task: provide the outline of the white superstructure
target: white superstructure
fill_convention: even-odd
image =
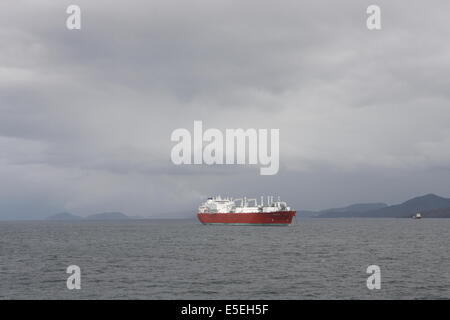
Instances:
[[[264,205],[264,197],[261,197],[261,200],[259,204],[256,198],[248,198],[246,197],[234,199],[232,198],[223,198],[219,196],[208,198],[206,202],[202,203],[199,208],[199,213],[257,213],[285,211],[291,211],[291,208],[287,206],[286,202],[281,202],[278,196],[278,201],[273,201],[273,196],[267,196],[267,205]]]

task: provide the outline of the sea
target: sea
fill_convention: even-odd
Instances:
[[[0,299],[365,299],[450,299],[450,219],[393,219],[341,218],[337,219],[297,219],[294,225],[287,227],[243,226],[204,226],[195,220],[68,221],[0,221]],[[80,267],[80,289],[68,290],[67,281],[72,274],[66,270],[71,264]],[[367,284],[369,278],[373,279],[373,265],[378,266],[379,289]]]

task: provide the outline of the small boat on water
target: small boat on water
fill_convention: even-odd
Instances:
[[[413,215],[413,219],[421,219],[422,218],[421,213],[415,213],[417,214]]]

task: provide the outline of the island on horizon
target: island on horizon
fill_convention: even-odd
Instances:
[[[446,198],[433,194],[428,194],[421,196],[415,197],[400,204],[393,205],[389,205],[383,202],[367,203],[359,203],[353,204],[343,207],[333,208],[315,211],[309,210],[297,210],[297,218],[352,218],[356,217],[361,218],[410,218],[417,213],[421,213],[422,218],[450,218],[450,198]],[[62,212],[48,216],[45,220],[60,221],[78,221],[82,220],[86,221],[107,220],[113,220],[117,221],[139,219],[161,219],[161,217],[156,218],[135,216],[129,216],[121,212],[114,211],[112,212],[105,212],[92,214],[84,217],[67,212]]]

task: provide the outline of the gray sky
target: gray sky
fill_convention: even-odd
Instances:
[[[193,0],[111,1],[2,0],[0,6],[0,219],[40,218],[63,210],[82,215],[104,211],[122,211],[130,215],[155,216],[193,216],[200,201],[212,194],[239,196],[279,195],[297,209],[318,209],[369,201],[401,202],[411,197],[431,192],[450,197],[450,25],[448,1],[271,1]],[[280,172],[274,176],[259,176],[259,166],[174,166],[170,160],[170,133],[177,128],[193,129],[193,120],[202,120],[205,128],[280,128]],[[65,28],[66,9],[69,4],[78,4],[82,11],[82,30],[70,31]],[[377,3],[382,9],[382,31],[369,31],[366,27],[366,7]]]

